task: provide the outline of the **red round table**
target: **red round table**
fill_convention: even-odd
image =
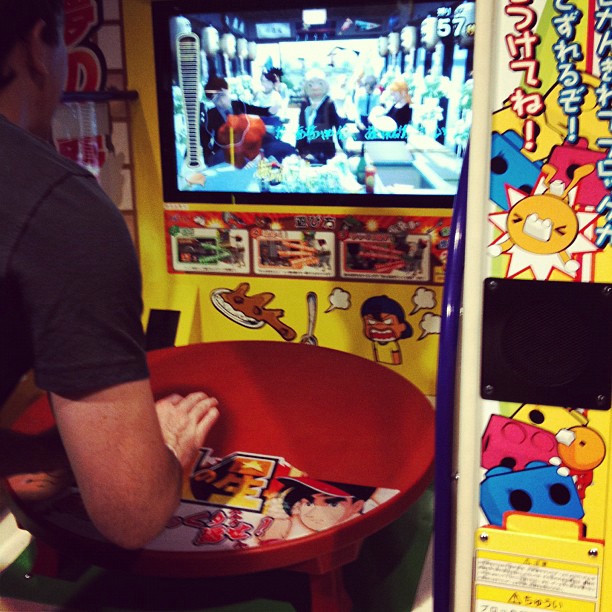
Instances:
[[[13,496],[12,509],[21,525],[59,553],[83,550],[92,563],[111,568],[121,567],[138,574],[189,577],[239,574],[281,568],[307,572],[310,576],[313,609],[344,609],[348,602],[342,584],[341,567],[357,557],[362,540],[401,516],[423,492],[431,480],[434,451],[434,415],[431,405],[414,384],[382,365],[344,352],[296,343],[238,341],[197,344],[153,351],[148,355],[153,391],[157,398],[176,392],[182,394],[203,390],[219,399],[221,416],[206,442],[218,457],[237,451],[282,456],[313,478],[396,489],[400,492],[381,505],[349,521],[306,537],[240,550],[210,551],[125,551],[105,542],[85,540],[82,536],[49,524],[27,504]],[[54,425],[47,400],[43,397],[30,406],[12,428],[25,433],[39,433]]]

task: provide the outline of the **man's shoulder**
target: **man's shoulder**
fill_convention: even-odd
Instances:
[[[52,184],[67,174],[79,176],[91,176],[88,172],[77,164],[61,155],[55,150],[53,146],[0,116],[0,172],[10,184],[18,180],[27,183],[45,185]]]
[[[221,124],[225,122],[221,114],[215,106],[205,109],[204,120],[205,124],[210,125],[217,127],[217,124]]]
[[[0,225],[3,229],[0,244],[0,259],[4,250],[12,248],[25,226],[31,222],[34,211],[40,211],[43,202],[53,203],[48,208],[54,212],[54,219],[60,221],[65,217],[70,217],[80,210],[84,214],[109,215],[103,211],[114,209],[107,201],[107,197],[99,187],[93,175],[77,164],[57,153],[51,145],[4,119],[0,116]],[[71,211],[69,215],[65,214],[67,210]],[[95,200],[96,206],[91,205]]]
[[[94,180],[89,172],[75,163],[59,154],[52,145],[33,135],[0,116],[0,216],[4,221],[19,224],[19,220],[27,218],[33,208],[60,184],[72,178],[82,181]]]

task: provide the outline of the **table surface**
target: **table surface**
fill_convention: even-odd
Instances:
[[[142,550],[124,551],[104,542],[87,541],[78,535],[50,525],[28,505],[15,500],[13,509],[19,521],[35,535],[62,550],[85,549],[94,563],[116,567],[125,563],[131,572],[158,575],[202,576],[241,573],[296,566],[313,559],[331,558],[400,517],[430,484],[434,454],[434,409],[416,387],[386,366],[350,354],[318,346],[266,341],[236,341],[199,344],[153,351],[148,355],[153,391],[157,399],[173,392],[184,394],[202,389],[219,399],[221,416],[206,442],[219,457],[237,451],[285,457],[292,464],[317,479],[399,489],[399,493],[385,503],[356,518],[311,536],[241,550],[176,552]],[[54,425],[46,397],[35,402],[14,425],[14,430],[36,434]]]

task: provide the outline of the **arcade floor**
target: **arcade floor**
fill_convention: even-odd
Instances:
[[[68,560],[61,579],[29,574],[35,552],[35,543],[26,532],[17,529],[12,515],[0,512],[0,611],[101,612],[127,612],[133,610],[146,610],[220,612],[303,612],[309,610],[308,584],[305,575],[287,571],[272,571],[244,576],[203,579],[154,579],[116,573],[96,567],[71,566]],[[433,491],[430,487],[399,520],[364,541],[360,557],[344,569],[345,588],[353,600],[353,612],[431,612],[431,548]]]

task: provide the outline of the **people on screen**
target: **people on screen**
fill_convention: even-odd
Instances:
[[[339,148],[338,131],[344,123],[337,113],[336,108],[329,95],[329,84],[324,72],[319,69],[312,69],[306,73],[304,83],[304,99],[300,108],[296,138],[296,147],[300,155],[306,159],[315,163],[324,164],[335,155]]]
[[[232,100],[227,82],[223,77],[211,76],[205,87],[205,94],[214,106],[207,108],[206,104],[201,106],[200,132],[206,166],[212,166],[232,160],[232,147],[241,147],[246,150],[246,158],[252,161],[260,152],[266,157],[273,157],[279,162],[285,157],[295,153],[295,148],[259,127],[263,119],[272,117],[279,108],[275,105],[265,107],[246,103],[241,100]],[[239,131],[235,132],[231,124],[232,132],[228,138],[227,131],[228,120],[232,116],[242,116],[242,120],[232,119],[229,123],[236,123]]]
[[[373,75],[368,75],[363,78],[363,88],[357,92],[355,101],[356,109],[356,125],[359,131],[359,136],[362,141],[364,139],[368,128],[370,124],[369,117],[372,110],[380,104],[380,93],[377,89],[377,78]]]
[[[411,98],[407,84],[404,80],[397,80],[390,84],[387,89],[390,95],[392,101],[391,105],[385,114],[395,121],[397,127],[395,131],[396,132],[395,139],[406,140],[406,127],[410,124],[412,117]]]
[[[255,94],[253,102],[256,105],[269,108],[270,116],[262,118],[266,125],[277,126],[281,125],[284,121],[289,100],[287,86],[279,80],[283,71],[279,69],[273,68],[262,73],[260,79],[260,88]]]

